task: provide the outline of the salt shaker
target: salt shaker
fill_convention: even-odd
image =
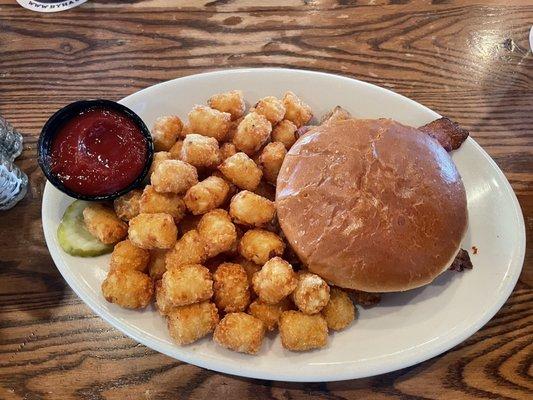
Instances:
[[[12,161],[21,154],[22,150],[22,145],[23,139],[21,134],[13,128],[13,126],[6,121],[1,115],[0,117],[0,153]]]
[[[24,197],[27,191],[28,181],[27,175],[23,172],[13,163],[14,159],[20,155],[22,151],[22,135],[13,128],[4,118],[0,117],[0,211],[10,209],[19,201]]]

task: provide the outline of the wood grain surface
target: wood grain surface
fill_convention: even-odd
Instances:
[[[27,197],[11,211],[0,213],[0,399],[317,399],[533,399],[533,178],[533,60],[526,37],[533,21],[532,1],[404,1],[295,0],[253,1],[92,0],[73,10],[54,14],[37,14],[21,8],[12,0],[0,0],[0,113],[25,133],[25,150],[17,162],[30,177],[31,185]],[[502,168],[517,194],[526,220],[528,245],[524,269],[515,291],[500,312],[479,332],[449,352],[411,368],[371,378],[324,384],[290,384],[238,378],[201,369],[163,356],[122,335],[90,311],[69,288],[53,264],[44,242],[40,217],[41,199],[45,180],[36,163],[36,142],[41,126],[52,112],[69,102],[83,98],[119,98],[160,81],[215,69],[252,66],[278,66],[326,71],[354,77],[391,89],[454,119],[466,128]]]

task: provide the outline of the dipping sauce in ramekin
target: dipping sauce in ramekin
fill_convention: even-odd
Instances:
[[[152,159],[153,147],[149,131],[144,123],[133,111],[115,102],[104,100],[92,100],[73,103],[55,113],[44,126],[39,142],[39,163],[49,181],[55,186],[70,196],[87,200],[110,200],[130,190],[141,182],[146,175]]]

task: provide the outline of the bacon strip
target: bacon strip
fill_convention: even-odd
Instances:
[[[462,249],[461,249],[458,253],[455,259],[449,269],[450,270],[454,271],[461,272],[466,269],[473,269],[473,265],[470,259],[469,254],[466,250]]]
[[[455,122],[445,117],[442,117],[417,129],[436,139],[443,147],[448,152],[459,148],[469,135],[468,131],[462,128]]]

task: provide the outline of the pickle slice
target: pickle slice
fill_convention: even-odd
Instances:
[[[113,250],[113,246],[102,243],[87,230],[83,218],[83,210],[90,203],[85,201],[77,200],[68,206],[58,227],[57,232],[57,238],[62,249],[67,253],[74,256],[87,257],[93,257],[108,253]]]

